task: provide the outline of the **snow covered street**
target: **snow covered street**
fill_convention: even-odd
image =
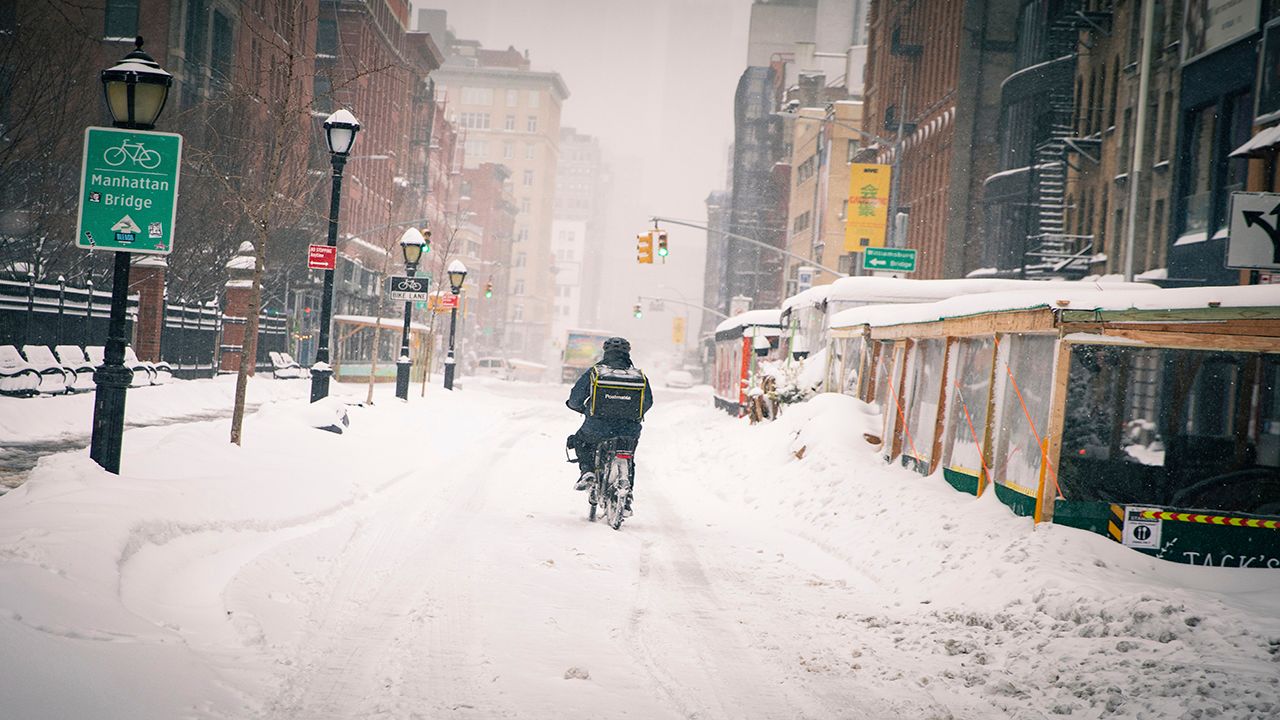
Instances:
[[[586,522],[586,496],[571,489],[575,469],[564,463],[563,440],[578,424],[562,403],[568,387],[467,379],[465,390],[396,402],[383,387],[374,407],[351,407],[349,432],[337,436],[311,428],[301,399],[270,401],[246,421],[245,447],[227,445],[225,419],[136,429],[126,433],[122,476],[107,475],[81,451],[44,457],[24,485],[0,498],[0,703],[4,718],[712,718],[1273,717],[1280,712],[1280,573],[1157,562],[1098,536],[1064,527],[1032,528],[989,497],[962,496],[940,480],[885,467],[860,437],[868,406],[831,394],[792,408],[776,423],[753,427],[712,410],[705,389],[659,392],[639,448],[635,516],[618,532]]]

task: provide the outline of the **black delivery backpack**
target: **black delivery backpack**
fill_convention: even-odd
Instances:
[[[603,365],[594,365],[591,372],[591,387],[589,400],[586,409],[589,416],[599,418],[639,421],[643,420],[646,382],[643,373],[634,367],[623,368],[614,368]]]

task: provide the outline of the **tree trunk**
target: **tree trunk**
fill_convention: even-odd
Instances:
[[[241,446],[243,424],[249,372],[256,364],[261,294],[261,285],[265,264],[264,259],[266,240],[265,233],[261,233],[255,251],[255,269],[253,278],[246,326],[237,378],[232,418],[230,442]]]

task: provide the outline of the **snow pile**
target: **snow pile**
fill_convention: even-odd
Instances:
[[[955,491],[937,475],[925,478],[900,468],[888,467],[860,435],[880,433],[880,417],[871,406],[844,395],[825,394],[785,410],[778,421],[755,426],[723,418],[716,434],[687,432],[668,450],[677,457],[699,456],[698,465],[718,469],[700,476],[702,485],[726,502],[746,504],[766,522],[777,522],[845,561],[861,580],[843,595],[843,608],[832,615],[829,657],[846,657],[827,666],[871,674],[886,694],[926,694],[960,717],[1198,717],[1268,718],[1280,715],[1280,572],[1175,565],[1153,560],[1098,535],[1015,517],[989,493],[978,499]],[[681,427],[696,427],[692,417],[681,417]]]

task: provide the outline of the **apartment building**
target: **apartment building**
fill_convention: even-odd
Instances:
[[[464,166],[472,169],[483,163],[501,163],[511,171],[512,191],[517,210],[512,251],[504,346],[514,355],[538,362],[550,361],[554,355],[551,323],[555,308],[555,283],[552,228],[559,147],[561,105],[570,95],[559,73],[534,71],[527,56],[513,48],[489,51],[474,41],[452,40],[445,63],[435,74],[437,91],[446,99],[449,117],[465,135]]]

